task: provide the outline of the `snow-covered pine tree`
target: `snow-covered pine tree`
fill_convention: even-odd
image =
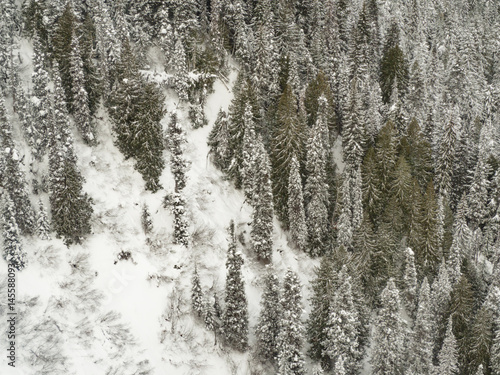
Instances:
[[[417,275],[416,271],[415,266],[414,254],[412,249],[408,247],[405,251],[404,271],[402,281],[402,295],[403,303],[406,309],[410,316],[414,317],[417,309]]]
[[[304,189],[304,196],[306,203],[307,225],[308,229],[310,253],[313,256],[321,255],[325,250],[328,225],[328,213],[327,209],[328,197],[328,187],[326,183],[326,164],[327,148],[329,144],[328,128],[326,121],[326,108],[327,102],[325,97],[318,98],[319,104],[317,119],[310,132],[306,147],[307,159],[306,163],[307,179]]]
[[[273,229],[273,200],[271,180],[271,169],[268,154],[260,137],[256,140],[255,151],[254,169],[252,173],[255,177],[253,196],[252,203],[253,207],[252,222],[252,229],[250,234],[252,239],[252,245],[258,259],[267,263],[272,261]]]
[[[362,165],[362,175],[363,183],[362,187],[363,199],[363,206],[365,211],[373,222],[380,214],[381,206],[380,204],[382,196],[380,188],[380,184],[379,175],[377,169],[377,162],[374,148],[370,147],[366,153]]]
[[[257,355],[263,360],[267,360],[276,365],[277,356],[278,352],[277,339],[279,332],[279,319],[281,315],[280,306],[280,288],[279,281],[274,269],[270,268],[264,278],[264,290],[261,301],[261,309],[257,326],[256,327],[256,334],[257,338],[256,349]]]
[[[204,314],[204,307],[203,294],[197,267],[196,263],[195,266],[192,280],[191,297],[192,308],[194,313],[197,318],[202,318]]]
[[[180,192],[186,185],[186,174],[188,166],[183,154],[186,141],[184,130],[178,120],[176,111],[172,112],[168,130],[168,144],[171,156],[170,159],[170,164],[172,172],[174,176],[175,186],[175,191]]]
[[[300,172],[300,167],[297,158],[294,156],[292,160],[289,179],[288,192],[288,218],[290,225],[290,233],[293,241],[300,250],[305,251],[307,247],[307,237],[308,235],[307,230],[302,187]]]
[[[456,148],[457,148],[457,140],[459,136],[458,130],[457,119],[456,121],[457,115],[454,113],[448,115],[449,120],[444,128],[444,132],[440,140],[439,147],[439,151],[435,169],[436,177],[435,176],[437,190],[441,196],[449,196],[452,190],[451,183],[452,173],[454,169]]]
[[[430,291],[427,278],[424,278],[419,291],[418,306],[415,322],[413,330],[412,345],[410,357],[410,365],[415,374],[431,374],[433,369],[433,358],[434,334],[433,330],[434,326],[434,317],[431,310]]]
[[[171,66],[173,71],[175,75],[174,81],[175,89],[181,101],[184,101],[188,99],[189,80],[187,64],[186,59],[186,54],[183,42],[181,37],[176,33],[174,35],[175,43],[173,53],[171,57]]]
[[[36,226],[36,231],[39,238],[43,240],[50,240],[50,225],[48,221],[47,214],[44,207],[41,198],[39,201],[39,208]]]
[[[71,42],[71,51],[69,56],[70,62],[70,66],[71,88],[73,101],[72,105],[73,111],[72,111],[77,127],[81,134],[84,140],[88,144],[95,144],[96,139],[95,134],[94,124],[91,118],[89,106],[89,101],[88,94],[85,87],[85,79],[83,67],[83,63],[80,51],[80,44],[75,31],[73,28]]]
[[[362,115],[361,111],[360,82],[359,78],[356,76],[351,80],[350,85],[349,94],[347,99],[345,113],[345,122],[343,126],[342,139],[344,160],[352,167],[356,168],[361,165],[365,149],[366,137],[366,131],[364,128]]]
[[[441,349],[438,356],[438,365],[435,370],[435,374],[446,375],[459,375],[458,357],[457,342],[452,330],[452,321],[451,319],[448,321],[445,338]]]
[[[348,273],[345,264],[338,276],[340,285],[334,294],[329,307],[328,319],[325,326],[326,334],[326,339],[323,343],[325,355],[331,359],[335,365],[340,359],[347,373],[356,373],[359,369],[359,362],[361,358],[361,354],[359,344],[359,314],[353,300],[351,285],[351,278]]]
[[[494,327],[494,332],[493,343],[491,349],[491,355],[490,364],[492,375],[500,375],[500,314],[496,319]]]
[[[186,217],[186,202],[184,197],[182,193],[174,192],[172,199],[172,211],[174,215],[174,243],[183,245],[184,247],[188,247],[189,242],[188,223]]]
[[[245,291],[244,281],[242,277],[241,269],[243,262],[242,255],[236,250],[236,240],[234,234],[234,225],[232,222],[226,265],[227,272],[226,279],[225,302],[225,309],[223,317],[223,322],[225,342],[231,347],[239,351],[245,351],[248,346],[248,304]]]
[[[301,321],[302,309],[302,299],[301,286],[298,277],[293,271],[288,270],[283,281],[280,303],[281,307],[281,316],[279,326],[280,330],[277,341],[278,345],[278,353],[277,360],[278,368],[277,375],[305,375],[304,363],[304,359],[302,351],[303,341],[303,326]]]
[[[4,201],[2,213],[3,239],[3,257],[9,265],[12,265],[16,270],[21,271],[27,264],[27,253],[22,249],[22,245],[20,241],[20,233],[16,221],[14,211],[14,206],[8,195],[4,194],[3,201]]]
[[[401,313],[399,297],[399,293],[392,278],[388,282],[386,287],[381,294],[381,307],[378,313],[374,327],[372,341],[373,339],[373,349],[371,358],[372,374],[376,375],[389,374],[403,374],[403,357],[405,341],[405,324],[401,317]]]
[[[212,161],[215,166],[226,173],[229,166],[228,161],[228,156],[229,152],[228,148],[229,144],[229,140],[228,117],[226,112],[221,109],[220,108],[218,114],[208,138],[207,143],[210,148],[210,153],[213,157]]]
[[[252,204],[254,201],[255,189],[257,189],[256,183],[260,170],[256,167],[257,157],[256,137],[254,120],[251,106],[247,103],[245,110],[243,119],[244,125],[244,131],[242,149],[242,164],[241,171],[243,183],[243,187],[246,199]]]
[[[145,234],[147,235],[151,233],[153,229],[153,224],[150,212],[149,213],[149,208],[146,203],[144,203],[142,209],[141,222],[142,228]]]

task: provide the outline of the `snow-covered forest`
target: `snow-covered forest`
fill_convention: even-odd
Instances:
[[[3,256],[0,269],[0,374],[36,375],[500,375],[500,2],[491,0],[0,0],[0,219]]]

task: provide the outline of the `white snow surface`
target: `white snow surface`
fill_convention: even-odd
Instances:
[[[242,192],[237,190],[209,160],[206,141],[220,107],[226,110],[233,96],[230,90],[237,74],[234,66],[228,85],[216,80],[214,93],[209,96],[205,110],[210,123],[205,128],[193,130],[187,120],[186,110],[171,91],[166,91],[166,110],[177,109],[181,123],[187,132],[186,158],[191,162],[185,191],[192,243],[188,249],[173,244],[173,214],[162,206],[164,194],[173,192],[173,179],[168,166],[169,153],[165,151],[166,168],[160,180],[165,189],[153,194],[144,190],[144,182],[133,166],[133,160],[125,160],[114,144],[109,118],[102,107],[99,112],[98,131],[98,145],[92,148],[85,145],[73,128],[78,165],[86,181],[84,189],[94,200],[93,232],[83,244],[66,248],[60,239],[43,241],[33,237],[23,238],[23,245],[28,254],[28,267],[17,274],[16,309],[18,313],[15,368],[7,366],[5,358],[7,351],[5,307],[6,301],[6,263],[0,269],[0,308],[2,337],[0,341],[0,374],[52,374],[57,369],[66,374],[140,374],[145,368],[158,375],[209,375],[250,374],[257,366],[251,350],[242,354],[214,344],[214,336],[191,312],[190,294],[194,263],[198,265],[203,290],[212,302],[213,290],[217,291],[222,304],[226,270],[227,228],[232,218],[235,222],[237,236],[245,241],[237,244],[244,257],[243,273],[249,306],[250,348],[255,343],[254,330],[260,309],[262,277],[267,268],[257,261],[250,247],[251,208],[244,200]],[[308,314],[309,281],[318,262],[289,245],[287,235],[275,220],[273,262],[276,273],[282,278],[289,267],[298,273],[303,286],[304,322]],[[33,179],[30,169],[41,175],[47,172],[47,162],[30,164],[29,149],[22,138],[19,121],[9,110],[17,148],[26,158],[27,181]],[[141,210],[144,203],[149,206],[154,228],[148,243],[141,227]],[[122,251],[130,251],[134,260],[118,260],[117,255]],[[31,46],[23,44],[23,56],[29,56]],[[48,195],[41,193],[42,202],[48,207]],[[162,123],[165,130],[169,122],[167,113]],[[34,208],[40,196],[32,195]],[[44,364],[43,357],[47,358],[53,369]],[[261,373],[273,373],[271,368]]]

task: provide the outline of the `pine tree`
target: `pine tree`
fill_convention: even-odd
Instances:
[[[184,144],[187,142],[184,131],[181,125],[178,121],[176,112],[172,112],[168,132],[168,144],[171,155],[170,160],[171,169],[174,176],[175,186],[175,191],[180,192],[186,185],[187,162],[184,157]]]
[[[487,367],[490,362],[490,349],[493,343],[493,314],[484,304],[479,310],[476,315],[474,323],[471,328],[469,337],[470,343],[468,355],[470,362],[470,369],[478,368],[483,366]]]
[[[405,327],[400,315],[400,310],[399,293],[392,278],[388,282],[386,287],[381,294],[381,307],[378,313],[373,332],[373,350],[371,359],[372,369],[372,373],[376,375],[381,374],[403,374],[404,333]]]
[[[293,241],[300,250],[305,251],[307,247],[307,230],[302,189],[302,185],[298,161],[296,157],[293,157],[290,172],[288,190],[288,218],[290,225],[290,233]]]
[[[490,362],[491,370],[492,375],[500,375],[500,316],[498,316],[495,321],[494,330],[494,334],[493,343],[491,349],[491,358]]]
[[[37,220],[36,231],[39,238],[43,240],[50,240],[50,225],[48,221],[47,215],[41,199],[39,201],[39,210]]]
[[[232,348],[239,351],[243,351],[247,349],[248,343],[248,304],[245,291],[244,281],[242,277],[241,269],[243,262],[241,254],[237,252],[236,245],[236,240],[234,236],[234,224],[232,223],[231,237],[228,249],[228,256],[226,264],[227,273],[226,280],[225,307],[223,322],[225,341]]]
[[[181,38],[177,33],[174,37],[176,41],[174,47],[173,54],[171,58],[171,67],[175,74],[174,82],[176,91],[178,95],[180,100],[187,100],[188,98],[189,79],[188,74],[188,70],[186,62],[186,55],[183,43]]]
[[[450,194],[452,186],[451,185],[451,179],[455,161],[455,155],[457,144],[458,133],[456,121],[456,115],[452,115],[444,130],[440,143],[438,157],[436,167],[436,186],[440,195],[446,196]]]
[[[4,195],[4,201],[2,213],[3,221],[3,257],[9,265],[12,265],[16,270],[20,271],[25,268],[27,261],[27,254],[23,251],[21,242],[20,241],[20,235],[14,213],[14,206],[9,197]]]
[[[274,206],[278,217],[285,227],[289,226],[288,219],[287,207],[288,199],[288,184],[289,176],[292,160],[294,156],[298,158],[300,162],[303,150],[303,125],[298,118],[294,95],[291,86],[287,85],[278,103],[276,115],[276,127],[273,131],[271,142],[271,156]]]
[[[374,222],[380,213],[381,207],[381,200],[382,196],[380,188],[380,184],[379,175],[377,169],[377,162],[374,148],[370,147],[365,155],[362,166],[362,175],[363,183],[362,187],[363,197],[363,205],[370,219]]]
[[[447,325],[446,335],[444,341],[443,346],[438,356],[438,365],[436,369],[436,373],[442,375],[458,375],[459,373],[458,361],[457,342],[453,333],[452,328],[452,323],[451,318]]]
[[[270,269],[264,279],[264,290],[261,301],[261,309],[258,322],[256,329],[257,342],[256,347],[257,354],[261,359],[270,361],[271,363],[276,364],[277,354],[277,340],[279,332],[279,317],[281,316],[280,305],[279,303],[280,299],[279,281],[273,269]]]
[[[389,190],[392,183],[394,167],[395,167],[397,159],[396,151],[397,139],[396,129],[394,124],[392,121],[388,121],[380,131],[377,137],[376,146],[376,157],[379,167],[379,174],[382,197],[382,202],[384,202],[388,197]]]
[[[343,127],[342,138],[344,157],[345,162],[355,168],[361,165],[363,158],[365,149],[366,137],[366,132],[363,125],[363,120],[361,111],[360,82],[357,76],[356,76],[351,80],[349,93],[347,101],[346,116],[345,123]]]
[[[188,223],[186,217],[186,202],[184,196],[180,193],[174,192],[172,200],[173,200],[172,211],[174,215],[174,243],[183,245],[184,247],[188,247],[189,242]]]
[[[359,362],[361,355],[359,344],[359,321],[358,312],[353,300],[351,285],[351,278],[347,272],[347,268],[344,266],[339,274],[340,285],[335,293],[331,302],[327,322],[325,327],[326,333],[326,339],[323,343],[325,353],[335,364],[340,360],[348,373],[356,373],[359,368]]]
[[[267,152],[264,147],[262,140],[259,138],[256,143],[255,150],[255,161],[253,175],[256,176],[253,195],[253,204],[252,226],[251,235],[253,248],[259,260],[266,262],[272,262],[273,228],[273,200],[271,180],[271,174],[269,158]]]
[[[437,277],[434,280],[431,287],[430,299],[431,303],[431,310],[434,317],[434,339],[436,343],[434,353],[435,358],[437,355],[437,351],[444,339],[446,329],[447,315],[449,308],[452,287],[449,281],[448,271],[444,260],[440,265]]]
[[[277,339],[278,347],[278,356],[277,356],[278,370],[277,375],[305,375],[304,360],[302,352],[303,340],[303,328],[301,320],[302,310],[302,304],[301,300],[302,296],[300,283],[296,274],[292,271],[288,270],[284,278],[280,302],[281,312],[281,316],[279,324],[279,334]]]
[[[409,312],[410,316],[414,317],[417,309],[417,275],[415,267],[414,252],[410,247],[405,250],[405,257],[404,270],[402,282],[403,286],[402,291],[403,302],[406,309]]]
[[[147,235],[151,233],[153,229],[153,224],[151,216],[148,207],[145,203],[142,208],[141,222],[142,228],[145,234]]]
[[[95,132],[94,125],[91,119],[88,94],[85,87],[85,80],[82,57],[81,56],[79,43],[75,31],[73,29],[71,42],[70,63],[70,71],[72,96],[73,100],[72,104],[74,117],[77,127],[82,135],[84,140],[88,144],[95,144]]]
[[[255,167],[257,154],[256,145],[256,136],[252,110],[251,106],[248,103],[245,108],[243,122],[244,120],[244,132],[242,148],[242,168],[241,168],[244,192],[247,200],[253,201],[256,187],[256,178],[261,171]]]
[[[229,140],[228,117],[226,112],[220,109],[212,129],[208,137],[207,143],[210,148],[210,153],[213,157],[213,164],[226,173],[229,166],[228,160],[229,150]]]
[[[431,310],[430,292],[427,278],[424,278],[419,292],[418,305],[413,333],[413,346],[411,354],[412,360],[412,370],[417,374],[431,374],[433,367],[433,347],[434,343],[433,338],[433,322],[434,317]]]
[[[191,297],[192,308],[194,313],[197,318],[202,318],[205,310],[204,309],[203,296],[200,281],[196,263],[195,265],[194,272],[192,280]]]

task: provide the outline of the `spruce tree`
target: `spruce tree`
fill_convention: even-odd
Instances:
[[[303,196],[301,179],[298,161],[296,157],[293,157],[291,165],[288,188],[288,218],[290,225],[290,233],[293,241],[298,248],[304,252],[307,248],[307,237],[308,235],[307,230]]]
[[[192,280],[191,297],[192,308],[194,313],[197,318],[202,318],[204,311],[203,295],[201,287],[200,280],[196,263],[195,266]]]
[[[232,223],[232,229],[230,235],[230,240],[226,265],[227,272],[226,281],[225,304],[225,309],[223,318],[223,322],[225,341],[232,348],[239,351],[246,351],[248,344],[248,304],[245,291],[244,281],[242,277],[241,269],[243,262],[243,258],[236,248],[236,240],[234,236],[234,224]]]
[[[455,156],[457,144],[458,133],[455,114],[453,114],[445,127],[439,145],[439,151],[436,166],[436,187],[440,195],[447,196],[451,193],[451,180],[455,162]]]
[[[27,261],[27,254],[23,251],[21,242],[20,241],[20,235],[14,213],[14,206],[9,197],[4,195],[3,201],[4,201],[2,213],[3,233],[3,257],[9,265],[12,265],[16,270],[20,271],[25,268]]]
[[[151,233],[153,229],[153,224],[150,212],[148,207],[145,203],[142,208],[141,222],[142,228],[145,234],[147,235]]]
[[[381,207],[381,200],[382,196],[380,188],[380,181],[377,169],[377,162],[374,148],[370,147],[365,155],[362,166],[362,175],[363,183],[362,187],[363,197],[363,206],[370,219],[374,222],[380,213]]]
[[[172,207],[172,211],[174,215],[174,243],[182,245],[187,248],[189,243],[188,223],[186,217],[186,202],[184,197],[181,193],[175,192],[172,199],[173,203]]]
[[[256,144],[256,136],[252,110],[251,106],[248,103],[245,108],[243,122],[244,120],[244,132],[242,148],[242,177],[244,190],[246,199],[252,202],[257,186],[255,185],[257,176],[260,172],[260,170],[256,168],[257,149]]]
[[[493,342],[493,314],[487,307],[483,305],[476,314],[475,319],[470,331],[469,340],[470,340],[468,356],[470,362],[469,367],[471,370],[482,366],[487,367],[490,362],[491,349]]]
[[[458,357],[457,346],[457,342],[453,333],[452,327],[452,323],[451,318],[447,325],[446,333],[443,345],[439,353],[438,358],[438,365],[436,369],[436,373],[442,375],[459,375]]]
[[[404,339],[405,326],[400,316],[401,312],[399,298],[399,293],[392,278],[388,282],[386,287],[381,294],[381,307],[378,313],[374,327],[373,334],[373,349],[371,359],[372,369],[372,373],[376,375],[387,374],[403,374],[403,367]]]
[[[365,149],[366,137],[366,132],[364,128],[361,110],[361,103],[360,90],[359,88],[360,82],[357,76],[356,76],[351,80],[349,94],[347,100],[346,117],[345,122],[343,126],[342,139],[344,158],[346,163],[355,168],[361,165],[363,158]]]
[[[188,74],[188,70],[186,62],[186,55],[183,43],[181,38],[177,34],[175,38],[175,43],[173,53],[171,57],[171,65],[175,75],[174,81],[175,89],[178,95],[180,100],[187,100],[188,98],[189,79]]]
[[[272,262],[273,228],[273,200],[271,180],[271,174],[269,158],[267,152],[264,147],[262,140],[258,137],[255,148],[255,160],[253,173],[255,180],[252,205],[253,205],[252,226],[251,234],[253,248],[259,260],[266,262]]]
[[[36,231],[39,238],[43,240],[50,240],[50,225],[48,221],[47,215],[41,199],[39,201],[39,208],[36,226]]]
[[[280,290],[279,281],[273,269],[269,269],[268,273],[264,278],[264,290],[261,301],[261,309],[257,326],[256,327],[256,334],[257,338],[256,351],[259,358],[269,361],[274,364],[276,364],[278,351],[277,340],[279,332],[279,323],[281,314],[279,300],[280,302]]]
[[[184,144],[187,142],[185,136],[184,130],[178,120],[176,111],[172,112],[168,130],[168,145],[171,156],[170,157],[170,162],[171,170],[174,176],[175,186],[175,191],[178,192],[182,191],[186,185],[187,162],[184,157]]]
[[[304,359],[302,351],[303,341],[303,326],[301,321],[302,309],[302,299],[301,286],[298,277],[293,271],[288,270],[284,278],[280,301],[280,305],[281,315],[279,325],[279,334],[277,339],[278,349],[277,361],[278,367],[277,375],[305,375],[304,363]]]
[[[492,375],[500,375],[500,316],[498,316],[495,321],[494,330],[494,334],[493,341],[491,349],[491,358],[490,362],[491,370]]]
[[[414,317],[417,309],[417,275],[415,267],[414,253],[411,248],[406,248],[405,252],[405,256],[404,269],[402,281],[402,297],[404,305],[406,309],[410,316]]]
[[[207,143],[210,148],[210,153],[213,158],[212,160],[214,165],[226,173],[229,166],[228,160],[229,150],[229,140],[228,117],[226,112],[221,109],[220,108],[218,114],[212,129],[208,137]]]

